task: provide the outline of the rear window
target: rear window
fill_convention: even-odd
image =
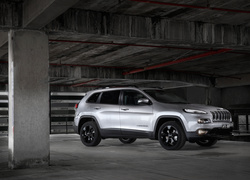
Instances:
[[[97,101],[99,97],[100,93],[93,93],[95,94],[91,95],[87,101],[89,103],[97,103]]]

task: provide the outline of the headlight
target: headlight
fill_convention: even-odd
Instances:
[[[207,112],[201,110],[191,109],[185,109],[183,110],[187,113],[200,114],[207,114]]]

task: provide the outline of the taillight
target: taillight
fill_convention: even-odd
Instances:
[[[75,104],[75,109],[77,109],[79,105],[79,103]]]

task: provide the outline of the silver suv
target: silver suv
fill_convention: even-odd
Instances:
[[[73,125],[75,130],[80,136],[82,143],[87,146],[95,146],[99,144],[101,139],[110,138],[118,138],[123,143],[127,144],[132,143],[138,138],[147,138],[159,141],[162,147],[168,150],[177,150],[183,147],[186,141],[194,142],[201,146],[212,146],[222,137],[230,135],[233,125],[231,115],[229,111],[222,108],[210,106],[194,104],[190,104],[181,98],[167,92],[161,89],[153,88],[145,88],[123,87],[121,88],[112,88],[100,89],[87,92],[83,99],[75,107],[75,116]]]

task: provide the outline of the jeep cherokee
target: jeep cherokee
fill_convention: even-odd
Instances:
[[[229,111],[222,108],[204,105],[190,104],[181,98],[164,90],[156,88],[146,88],[124,87],[112,88],[100,89],[87,92],[81,101],[75,107],[75,116],[73,125],[75,130],[80,136],[82,143],[87,146],[95,146],[99,144],[101,139],[110,138],[118,138],[123,143],[127,144],[132,143],[138,138],[147,138],[159,141],[162,147],[168,150],[177,150],[183,147],[186,141],[194,142],[201,146],[212,146],[222,137],[230,135],[233,125],[231,115]]]

